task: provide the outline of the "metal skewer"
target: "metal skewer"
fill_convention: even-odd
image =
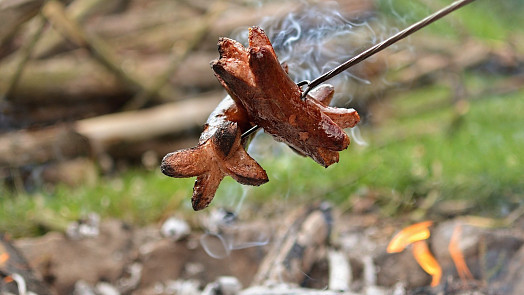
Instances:
[[[426,26],[454,11],[476,0],[459,0],[436,12],[403,30],[383,41],[373,46],[326,73],[320,76],[311,82],[307,82],[307,87],[302,96],[303,100],[309,92],[311,90],[326,81],[336,76],[342,72],[364,60],[412,34],[413,33]]]
[[[338,75],[349,68],[377,53],[428,25],[454,11],[476,0],[458,0],[412,25],[383,41],[358,54],[342,64],[318,77],[312,81],[302,81],[296,84],[300,87],[307,86],[307,87],[302,94],[302,99],[305,99],[308,93],[313,89],[328,80]],[[242,134],[242,138],[246,137],[258,130],[258,126],[254,126]]]

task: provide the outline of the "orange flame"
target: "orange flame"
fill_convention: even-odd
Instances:
[[[0,254],[0,266],[3,266],[5,263],[9,258],[9,257],[8,253],[4,252]]]
[[[395,235],[388,245],[387,249],[387,253],[397,253],[402,251],[410,244],[414,243],[414,242],[428,239],[430,237],[430,233],[429,228],[433,223],[432,221],[419,222],[421,223],[414,224],[405,228]]]
[[[459,238],[461,234],[461,226],[457,225],[454,230],[449,244],[448,246],[448,250],[452,259],[454,263],[458,274],[462,281],[465,282],[468,280],[473,280],[473,276],[470,271],[466,263],[462,252],[459,246]]]
[[[412,250],[414,256],[418,264],[422,267],[424,271],[432,276],[432,280],[431,285],[433,287],[437,286],[440,282],[442,274],[442,270],[439,264],[434,257],[429,249],[428,245],[426,241],[417,241],[413,243]]]
[[[442,270],[439,264],[431,253],[427,244],[425,241],[430,237],[429,227],[434,223],[431,221],[426,221],[420,223],[414,224],[405,228],[395,235],[388,245],[387,250],[388,253],[395,253],[403,251],[408,245],[412,244],[412,252],[417,262],[422,268],[426,272],[432,276],[431,286],[433,287],[439,285],[442,274]]]

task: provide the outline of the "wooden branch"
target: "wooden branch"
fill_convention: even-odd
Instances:
[[[314,262],[318,260],[328,240],[331,229],[331,219],[332,221],[331,208],[326,204],[322,204],[314,208],[297,210],[287,221],[283,223],[277,235],[272,247],[263,261],[258,271],[253,280],[252,285],[262,285],[269,282],[283,282],[295,284],[299,284],[305,279],[306,275],[310,270]]]
[[[0,27],[0,44],[4,45],[3,44],[17,31],[21,24],[25,23],[28,20],[35,16],[39,11],[45,1],[43,0],[4,0],[0,2],[0,20],[2,20],[2,24]]]
[[[12,93],[16,87],[26,65],[33,51],[34,47],[40,38],[46,23],[44,18],[40,15],[39,15],[31,35],[29,42],[24,45],[17,53],[17,60],[19,60],[18,64],[14,73],[11,79],[7,89],[4,95],[8,99],[10,98]]]
[[[0,168],[19,167],[32,164],[40,164],[59,159],[66,159],[89,153],[89,146],[86,139],[67,126],[60,126],[56,127],[51,127],[36,131],[24,130],[3,134],[0,138]]]
[[[18,104],[30,104],[41,105],[57,103],[61,104],[96,99],[105,99],[111,104],[110,98],[121,96],[128,96],[130,91],[125,88],[123,84],[118,81],[115,76],[98,64],[86,58],[80,54],[72,54],[50,59],[38,60],[33,60],[27,64],[23,75],[11,93],[10,98]],[[8,85],[7,83],[16,71],[18,64],[15,59],[1,65],[2,71],[0,71],[0,89],[7,89]]]
[[[208,96],[160,106],[146,110],[113,114],[78,121],[72,126],[62,126],[50,127],[39,130],[23,130],[4,134],[0,136],[0,168],[8,169],[12,167],[19,167],[31,164],[41,164],[90,154],[93,147],[95,153],[102,153],[113,147],[123,143],[131,144],[152,139],[197,127],[202,126],[208,116],[222,98],[220,94],[214,93]]]
[[[116,55],[107,44],[100,39],[89,35],[75,22],[69,18],[65,11],[63,6],[59,1],[51,0],[46,5],[43,10],[43,14],[48,18],[51,23],[73,42],[82,47],[88,49],[99,62],[118,77],[122,81],[133,91],[149,91],[149,86],[144,83],[133,74],[129,73],[129,71],[124,71],[121,67],[121,62],[116,56]]]
[[[138,109],[145,105],[152,97],[157,95],[160,90],[169,80],[174,73],[193,51],[198,47],[217,18],[224,9],[224,4],[220,1],[216,1],[208,10],[201,21],[197,22],[200,26],[191,40],[180,52],[172,57],[168,67],[164,72],[157,77],[152,85],[149,89],[143,89],[138,93],[124,106],[123,110],[133,110]]]
[[[123,142],[127,142],[132,143],[147,140],[179,131],[192,128],[196,126],[202,126],[208,116],[220,101],[222,99],[221,95],[214,93],[203,98],[195,98],[156,107],[140,111],[132,111],[112,114],[78,121],[75,125],[75,130],[80,134],[88,138],[97,151],[105,149],[112,145]]]
[[[79,103],[53,103],[37,106],[30,104],[10,103],[4,110],[4,122],[9,128],[16,129],[30,128],[36,126],[47,126],[58,123],[65,122],[71,122],[82,119],[99,116],[110,113],[122,105],[122,99],[114,98],[107,98],[101,97],[101,99],[95,99]]]
[[[171,48],[176,41],[184,40],[188,43],[199,29],[192,17],[176,17],[168,19],[162,18],[158,20],[158,12],[141,9],[132,11],[121,17],[104,17],[89,26],[89,30],[121,50],[137,50],[146,49],[154,52],[165,51]],[[216,52],[216,44],[219,37],[228,36],[236,29],[256,24],[269,15],[277,17],[286,15],[297,8],[296,3],[273,2],[256,9],[251,6],[234,6],[230,3],[213,24],[200,45],[200,50],[212,50]]]
[[[115,4],[108,4],[109,1],[99,0],[75,0],[66,7],[66,12],[69,17],[76,22],[83,23],[85,19],[96,12],[109,6],[113,6]],[[55,30],[47,30],[43,35],[39,43],[34,52],[34,57],[39,58],[48,56],[60,46],[64,42],[64,38]]]
[[[40,60],[32,60],[28,63],[21,78],[12,92],[10,98],[18,103],[50,104],[55,103],[88,101],[93,100],[104,100],[113,106],[115,97],[119,97],[118,105],[123,103],[122,98],[131,96],[134,92],[123,84],[116,76],[98,63],[81,52],[76,51],[51,58]],[[165,93],[161,95],[161,102],[171,102],[182,96],[172,88],[179,88],[219,89],[220,86],[209,67],[209,61],[216,57],[216,54],[206,53],[197,53],[190,56],[180,65],[178,69],[170,79],[168,87],[164,87],[159,91]],[[144,56],[139,59],[134,70],[145,84],[153,84],[155,76],[150,74],[166,72],[170,57],[164,55],[158,56]],[[0,64],[0,89],[6,89],[17,68],[17,61],[11,60]]]

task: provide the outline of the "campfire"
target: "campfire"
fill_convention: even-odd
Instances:
[[[437,286],[441,283],[442,273],[442,269],[429,249],[427,241],[430,236],[430,232],[429,227],[433,225],[432,221],[427,221],[409,226],[405,228],[393,237],[387,248],[387,253],[397,253],[403,251],[407,246],[412,245],[412,252],[414,257],[417,262],[425,272],[432,276],[431,287]],[[459,242],[461,231],[461,226],[457,225],[449,242],[448,250],[455,265],[458,274],[465,284],[469,280],[473,280],[473,277],[464,259],[464,256],[459,246]]]
[[[133,294],[178,294],[185,291],[194,294],[213,294],[219,292],[230,294],[370,294],[387,294],[398,292],[407,294],[519,294],[519,282],[521,278],[524,239],[515,237],[505,229],[488,228],[474,220],[455,219],[443,222],[426,221],[408,226],[401,230],[398,221],[381,220],[369,213],[341,214],[326,202],[312,206],[298,208],[285,217],[274,218],[273,222],[261,221],[247,222],[233,218],[230,212],[212,210],[203,226],[208,232],[190,231],[183,220],[175,218],[168,219],[161,230],[157,227],[138,229],[126,228],[119,220],[107,221],[99,225],[99,235],[73,239],[52,233],[40,238],[18,240],[15,244],[21,251],[16,250],[10,240],[3,238],[0,250],[2,282],[2,290],[21,294],[24,288],[38,294],[52,294],[33,271],[32,266],[46,278],[54,278],[53,284],[60,295],[70,292],[94,292],[100,295],[110,291],[122,294],[135,290]],[[84,269],[81,273],[70,275],[71,267]],[[88,282],[80,279],[85,271],[92,276]],[[32,267],[28,265],[23,256],[28,257]],[[114,261],[116,252],[123,256]],[[223,267],[235,264],[235,268]]]

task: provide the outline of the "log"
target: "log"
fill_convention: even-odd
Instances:
[[[119,104],[123,98],[131,96],[134,92],[126,88],[124,84],[119,81],[116,76],[80,51],[42,60],[33,60],[28,63],[21,78],[9,99],[18,103],[33,103],[37,104],[73,102],[88,101],[95,99],[105,100],[112,104],[112,99],[119,98]],[[217,57],[217,53],[208,53],[204,52],[191,55],[183,62],[168,83],[174,87],[185,89],[219,89],[220,86],[209,67],[209,62]],[[169,61],[169,55],[157,55],[155,56],[136,56],[128,59],[133,61],[133,69],[145,84],[151,85],[156,77],[154,73],[162,73],[166,71]],[[0,89],[7,89],[7,85],[16,69],[16,64],[12,63],[0,64]],[[172,94],[162,101],[173,101],[178,95]]]
[[[4,120],[0,126],[0,132],[15,129],[33,128],[36,126],[48,126],[59,123],[76,121],[77,120],[98,116],[111,113],[119,108],[123,103],[124,97],[112,97],[104,100],[98,99],[93,99],[84,103],[68,104],[70,103],[59,103],[43,104],[39,105],[35,104],[21,104],[6,102],[4,112]]]
[[[158,75],[157,76],[149,89],[144,89],[138,93],[125,104],[123,110],[132,110],[141,108],[149,102],[153,97],[157,96],[162,89],[168,83],[170,78],[177,70],[181,69],[181,64],[196,50],[200,47],[201,42],[205,37],[210,28],[224,9],[224,3],[220,2],[215,2],[207,9],[206,13],[202,16],[203,20],[199,22],[198,29],[189,41],[188,40],[184,46],[177,46],[173,53],[166,70]],[[166,95],[159,95],[161,96],[166,97]]]
[[[127,96],[131,93],[126,90],[122,83],[117,80],[116,77],[95,62],[89,59],[81,52],[75,52],[75,53],[55,58],[35,61],[31,61],[27,64],[23,74],[17,85],[13,90],[9,100],[17,103],[32,103],[42,105],[48,103],[63,103],[69,101],[76,101],[89,100],[97,98],[107,99],[120,96]],[[18,65],[14,63],[1,64],[2,70],[0,73],[0,89],[7,89],[7,84],[10,80]]]
[[[89,34],[75,21],[68,15],[63,4],[56,0],[49,0],[43,8],[42,13],[44,16],[52,25],[55,28],[69,40],[79,46],[88,50],[95,59],[102,65],[119,78],[119,81],[123,82],[127,88],[133,91],[148,89],[148,85],[144,83],[141,79],[137,78],[132,71],[125,71],[122,67],[122,61],[117,56],[116,52],[102,40]]]
[[[133,144],[172,134],[179,133],[190,128],[201,128],[209,114],[216,106],[223,97],[218,93],[213,93],[206,96],[164,105],[144,110],[113,114],[77,121],[71,125],[62,125],[35,130],[23,130],[1,134],[0,139],[0,169],[8,170],[14,167],[41,164],[72,158],[82,155],[88,155],[92,153],[103,153],[116,146],[122,147],[126,145],[132,146]],[[121,150],[116,150],[115,153],[126,153]]]
[[[252,286],[261,285],[273,282],[284,282],[298,285],[306,278],[306,274],[310,271],[314,263],[319,260],[325,249],[331,231],[332,217],[331,207],[325,203],[306,209],[302,208],[291,214],[287,221],[284,222],[279,230],[272,247],[263,261],[252,283]]]
[[[123,142],[132,143],[148,140],[153,138],[167,135],[178,131],[190,129],[196,126],[203,126],[207,118],[223,97],[220,94],[212,93],[205,97],[190,99],[174,103],[162,105],[144,110],[124,112],[106,115],[77,121],[74,125],[76,131],[87,138],[95,149],[95,152],[104,151],[112,145],[119,144]]]
[[[120,6],[122,1],[87,0],[75,0],[67,6],[66,12],[73,20],[80,23],[84,23],[87,18],[97,13],[109,13],[115,11]],[[42,58],[47,57],[60,51],[62,47],[64,47],[65,40],[56,30],[47,30],[41,38],[41,39],[33,54],[33,58]]]
[[[174,43],[183,40],[190,40],[199,28],[195,24],[198,20],[198,16],[193,15],[189,17],[167,19],[158,17],[158,11],[153,10],[149,11],[141,9],[129,11],[125,17],[119,18],[114,17],[100,18],[97,22],[90,25],[88,29],[113,46],[123,51],[142,49],[150,52],[164,52],[171,49]],[[230,36],[233,31],[239,28],[256,24],[269,15],[274,16],[283,16],[296,9],[297,5],[293,3],[272,2],[256,10],[251,6],[239,6],[233,3],[220,15],[201,44],[201,50],[216,50],[216,44],[219,37]],[[156,18],[159,21],[153,22]]]
[[[35,131],[29,130],[22,130],[3,134],[0,138],[0,169],[9,169],[15,167],[21,167],[26,165],[41,164],[60,159],[69,159],[80,155],[89,153],[87,142],[85,138],[77,133],[69,126],[54,126]]]

